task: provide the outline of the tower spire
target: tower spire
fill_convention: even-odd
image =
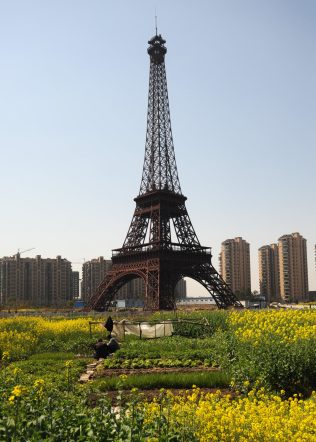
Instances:
[[[166,41],[160,36],[156,35],[148,42],[149,46],[147,50],[150,57],[150,72],[148,101],[147,124],[145,154],[142,178],[140,188],[140,195],[155,190],[168,190],[176,193],[181,194],[181,190],[176,163],[171,125],[168,94],[165,63],[165,55],[167,52],[165,45]]]

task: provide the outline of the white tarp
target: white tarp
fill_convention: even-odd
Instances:
[[[157,324],[151,325],[145,322],[137,323],[131,323],[125,320],[119,321],[121,322],[114,321],[113,327],[112,336],[116,337],[119,341],[124,339],[125,335],[130,334],[143,337],[144,338],[156,338],[166,336],[171,336],[173,332],[173,326],[171,322],[166,321]]]

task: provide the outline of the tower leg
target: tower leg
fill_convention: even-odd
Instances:
[[[243,307],[230,288],[221,277],[210,263],[206,263],[195,267],[191,275],[185,275],[191,277],[202,284],[208,291],[211,295],[215,302],[218,308],[226,308],[232,306],[241,308]]]
[[[159,310],[159,297],[160,281],[159,262],[157,266],[152,265],[147,269],[146,288],[144,308],[146,310]]]

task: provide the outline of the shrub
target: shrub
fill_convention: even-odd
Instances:
[[[245,381],[249,381],[249,387],[256,385],[262,385],[267,388],[280,391],[284,390],[290,395],[296,393],[310,394],[311,390],[316,388],[316,351],[315,340],[301,340],[291,343],[283,342],[276,338],[271,336],[270,339],[261,341],[256,345],[246,342],[240,342],[237,346],[237,357],[231,367],[233,379],[239,388],[243,389]]]

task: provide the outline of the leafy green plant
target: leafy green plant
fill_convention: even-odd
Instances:
[[[238,388],[242,389],[246,379],[249,383],[249,387],[257,385],[262,385],[269,389],[280,391],[285,389],[287,396],[296,393],[310,394],[311,391],[316,388],[316,348],[314,339],[307,340],[303,340],[291,343],[283,342],[273,336],[262,341],[255,346],[248,343],[241,342],[237,344],[236,360],[232,363],[231,370],[233,379]]]
[[[127,359],[119,358],[111,358],[105,359],[103,363],[105,368],[112,369],[124,369],[149,368],[160,367],[164,368],[171,367],[210,367],[211,363],[209,359],[198,359],[182,358],[180,359],[172,357],[173,358],[156,358],[152,359],[138,358]]]
[[[76,382],[88,363],[92,360],[88,358],[74,358],[74,353],[60,353],[45,353],[33,355],[27,360],[13,362],[10,366],[8,372],[11,376],[6,380],[13,384],[16,382],[14,374],[15,372],[19,372],[19,382],[26,385],[31,384],[37,379],[44,379],[47,388],[67,388],[69,381]],[[66,363],[68,361],[72,361],[71,366],[71,370],[67,370]]]
[[[164,373],[144,374],[130,375],[126,376],[123,383],[121,382],[120,378],[109,377],[98,379],[93,382],[95,388],[100,391],[105,391],[121,389],[129,389],[136,388],[145,390],[146,389],[169,388],[190,388],[194,385],[205,388],[227,388],[230,383],[230,376],[227,372],[221,371],[215,371],[213,372],[190,372]]]
[[[167,313],[156,312],[151,319],[160,320],[172,320],[174,328],[174,335],[192,338],[197,338],[210,337],[218,330],[228,330],[228,312],[224,311],[203,311],[201,312],[178,312],[174,315]]]
[[[121,359],[156,359],[160,358],[165,359],[171,358],[176,359],[198,359],[202,360],[207,359],[212,360],[213,345],[214,341],[213,338],[207,338],[203,339],[199,338],[189,338],[176,336],[150,340],[131,339],[123,342],[120,350],[111,357]]]

